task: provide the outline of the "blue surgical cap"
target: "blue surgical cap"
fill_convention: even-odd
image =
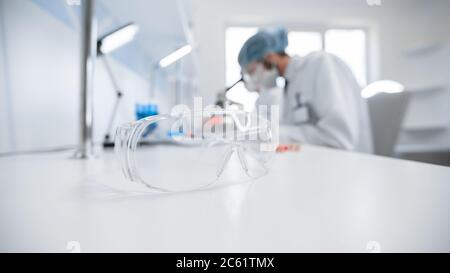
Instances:
[[[285,29],[280,27],[270,28],[260,30],[246,41],[241,49],[238,57],[238,61],[241,67],[241,68],[245,68],[248,64],[254,61],[262,60],[267,54],[272,53],[280,53],[284,52],[288,44],[288,40],[287,33]]]

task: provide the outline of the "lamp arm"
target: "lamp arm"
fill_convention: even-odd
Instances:
[[[117,96],[121,96],[118,94],[122,92],[121,91],[116,81],[110,65],[106,55],[102,55],[101,58],[104,64],[108,75],[112,83],[114,88],[117,95]]]
[[[105,134],[104,145],[105,146],[109,145],[110,137],[110,133],[112,129],[113,123],[115,119],[119,105],[121,99],[123,94],[122,93],[118,86],[111,68],[107,59],[106,55],[102,55],[101,58],[105,66],[108,75],[112,83],[115,90],[116,96],[116,98],[112,112],[109,120],[107,129]]]
[[[113,123],[115,119],[116,115],[119,105],[121,96],[119,97],[117,97],[115,103],[109,120],[107,129],[105,135],[105,143],[110,140],[110,133],[112,129]]]

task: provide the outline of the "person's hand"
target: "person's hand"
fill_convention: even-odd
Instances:
[[[276,150],[277,153],[292,152],[296,152],[300,151],[301,145],[297,143],[293,143],[291,144],[279,144]]]

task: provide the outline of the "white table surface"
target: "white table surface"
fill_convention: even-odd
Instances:
[[[268,175],[251,183],[198,192],[149,195],[119,192],[107,187],[102,183],[124,181],[112,152],[105,152],[100,158],[86,161],[70,159],[69,152],[0,158],[0,251],[39,251],[68,252],[69,241],[76,241],[82,252],[105,251],[184,252],[337,252],[347,251],[362,252],[373,250],[384,252],[450,251],[450,168],[419,163],[306,146],[298,153],[277,154]]]

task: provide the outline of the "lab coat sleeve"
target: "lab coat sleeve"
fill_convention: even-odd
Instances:
[[[353,79],[353,75],[347,75],[350,71],[339,66],[333,55],[325,53],[317,62],[317,70],[313,88],[314,96],[312,102],[312,106],[319,117],[319,121],[314,125],[310,124],[302,125],[282,125],[280,129],[282,133],[280,140],[283,141],[287,139],[311,144],[349,150],[355,150],[358,136],[358,118],[353,105],[350,93],[355,91],[354,86],[355,82],[348,79]]]

